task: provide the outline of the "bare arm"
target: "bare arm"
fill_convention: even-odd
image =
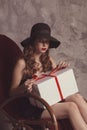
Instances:
[[[17,63],[14,69],[13,74],[12,82],[10,90],[10,95],[16,95],[22,92],[23,90],[24,92],[24,86],[22,85],[23,86],[19,86],[22,79],[25,67],[25,61],[22,59],[20,59]]]
[[[56,63],[55,62],[51,56],[50,58],[52,65],[52,67],[53,69],[57,67]]]

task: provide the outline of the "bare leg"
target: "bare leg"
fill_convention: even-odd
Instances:
[[[72,102],[65,102],[63,103],[58,103],[52,106],[52,108],[55,114],[57,119],[61,119],[68,118],[71,120],[72,126],[73,126],[75,130],[87,130],[87,125],[83,119],[76,104]],[[42,114],[41,118],[50,118],[50,116],[48,112],[46,111],[48,110],[44,110]]]
[[[87,103],[82,96],[78,93],[79,94],[75,94],[70,96],[66,98],[66,101],[71,102],[69,101],[76,103],[76,104],[78,107],[80,112],[86,123],[87,123]]]

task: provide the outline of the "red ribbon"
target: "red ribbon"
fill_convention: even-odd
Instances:
[[[57,78],[55,75],[51,75],[49,76],[54,77],[56,82],[57,86],[61,99],[61,100],[65,99],[63,97],[62,91]]]
[[[62,101],[64,99],[63,96],[62,91],[57,78],[57,77],[53,74],[59,70],[55,68],[56,69],[54,69],[48,74],[42,74],[39,78],[38,76],[34,76],[34,78],[36,81],[42,79],[46,77],[54,77],[57,85],[57,87]]]

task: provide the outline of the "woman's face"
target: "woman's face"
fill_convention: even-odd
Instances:
[[[39,41],[35,41],[35,52],[38,53],[44,53],[48,50],[49,46],[49,41],[45,40],[39,40],[41,41],[37,40]]]

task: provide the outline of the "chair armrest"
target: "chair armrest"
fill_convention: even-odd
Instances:
[[[4,103],[0,105],[0,110],[4,110],[4,106],[5,108],[6,106],[7,105],[11,102],[18,98],[24,97],[29,98],[29,97],[34,98],[34,99],[39,101],[40,102],[45,106],[49,113],[51,118],[52,119],[47,122],[47,120],[45,120],[46,125],[48,125],[48,126],[53,124],[55,130],[58,130],[58,123],[56,119],[55,115],[51,107],[50,106],[45,100],[38,96],[34,94],[28,92],[24,92],[26,93],[22,94],[8,98]],[[24,124],[26,123],[29,124],[33,125],[31,124],[38,125],[40,123],[44,124],[44,119],[36,120],[33,121],[32,119],[32,121],[28,120],[24,119],[26,120],[23,120],[17,121],[17,119],[15,119],[12,117],[7,113],[6,112],[5,110],[4,112],[8,117],[10,120],[16,123],[22,122],[20,123]]]

